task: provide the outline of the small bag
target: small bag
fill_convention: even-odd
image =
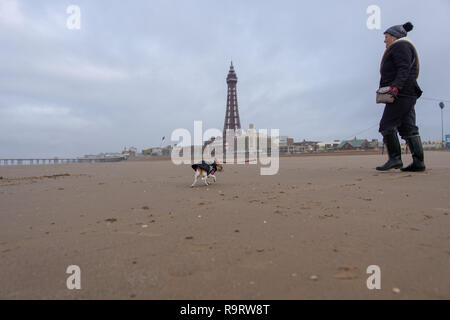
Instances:
[[[384,87],[382,87],[377,90],[376,93],[376,103],[378,104],[393,103],[395,99],[394,96],[389,93],[388,94],[390,87],[388,86]]]

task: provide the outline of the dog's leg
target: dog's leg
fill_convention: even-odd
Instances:
[[[215,183],[216,182],[216,178],[215,175],[212,175],[214,182]]]
[[[194,187],[195,183],[196,185],[197,179],[197,178],[199,175],[198,171],[197,170],[194,174],[194,181],[192,185],[190,186],[193,187]]]
[[[205,173],[204,172],[202,180],[203,179],[205,183],[205,185],[208,185],[207,178],[207,174]]]

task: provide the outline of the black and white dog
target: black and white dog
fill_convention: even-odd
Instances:
[[[195,172],[194,175],[194,181],[192,185],[190,186],[193,187],[196,183],[199,176],[200,176],[203,181],[204,181],[205,185],[208,185],[207,178],[212,177],[216,183],[216,179],[215,172],[224,170],[223,169],[223,165],[217,163],[216,160],[212,163],[208,163],[203,160],[202,159],[202,163],[191,165]]]

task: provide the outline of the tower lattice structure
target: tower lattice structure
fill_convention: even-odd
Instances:
[[[238,79],[233,66],[233,63],[231,62],[230,70],[226,79],[228,87],[227,96],[227,101],[225,118],[223,132],[224,149],[225,149],[227,130],[232,130],[233,136],[235,136],[237,131],[241,129],[239,113],[237,96],[237,92],[236,88]]]

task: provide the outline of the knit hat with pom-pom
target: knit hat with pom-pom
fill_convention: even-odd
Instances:
[[[408,22],[402,25],[396,25],[391,27],[387,29],[384,33],[387,33],[399,39],[407,36],[407,32],[411,31],[413,28],[413,26],[411,22]]]

